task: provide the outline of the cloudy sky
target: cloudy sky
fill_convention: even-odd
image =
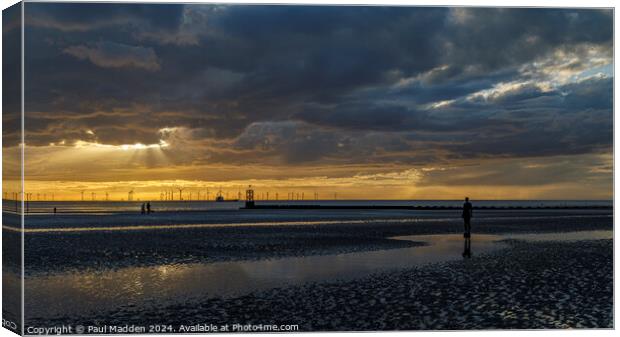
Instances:
[[[146,198],[157,198],[162,189],[181,184],[197,190],[223,188],[234,192],[250,183],[262,191],[285,195],[292,190],[331,198],[336,191],[342,198],[421,199],[459,199],[466,195],[479,199],[600,199],[612,197],[613,16],[611,10],[565,9],[512,9],[210,5],[73,4],[27,3],[25,13],[25,99],[27,188],[35,192],[59,191],[67,198],[75,198],[79,190],[108,191],[119,198],[131,187]],[[14,150],[18,138],[5,132],[4,151]]]

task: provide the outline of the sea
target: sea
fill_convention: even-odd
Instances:
[[[31,201],[23,206],[30,213],[51,213],[55,207],[58,212],[69,213],[100,213],[133,212],[140,211],[141,205],[148,201]],[[441,207],[457,207],[462,206],[464,200],[293,200],[258,200],[255,205],[306,205],[339,206],[347,205],[362,206],[418,206]],[[613,200],[471,200],[475,207],[521,207],[525,208],[534,207],[590,207],[594,206],[613,207]],[[237,210],[245,205],[243,201],[226,201],[222,202],[210,201],[150,201],[152,209],[159,211],[198,211],[221,210]],[[3,211],[14,212],[19,208],[19,202],[12,200],[3,200],[2,205]]]

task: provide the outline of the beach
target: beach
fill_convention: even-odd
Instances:
[[[475,213],[471,243],[471,258],[463,257],[462,219],[456,211],[352,210],[263,210],[192,212],[164,212],[144,215],[125,212],[103,215],[76,214],[30,215],[26,216],[26,326],[45,326],[61,324],[102,325],[130,325],[169,324],[175,329],[192,324],[272,324],[297,325],[300,331],[325,330],[382,330],[534,328],[612,328],[613,254],[612,236],[613,220],[611,210],[488,210]]]
[[[57,319],[49,322],[55,324],[70,322],[92,325],[111,324],[145,325],[166,322],[177,328],[184,324],[206,322],[217,325],[238,322],[249,324],[299,324],[302,331],[317,330],[331,331],[416,330],[603,328],[613,328],[613,314],[611,241],[585,241],[580,243],[515,244],[506,252],[463,262],[456,262],[399,272],[376,274],[360,280],[345,282],[337,282],[270,290],[232,299],[210,299],[149,310],[138,314],[136,308],[129,306],[118,311],[97,315],[86,320]]]
[[[613,325],[614,181],[614,7],[576,8],[560,3],[551,7],[436,6],[353,4],[120,3],[24,1],[4,9],[3,115],[2,158],[3,327],[28,335],[158,333],[536,329],[612,329]]]

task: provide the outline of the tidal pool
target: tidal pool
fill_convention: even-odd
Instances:
[[[255,291],[301,284],[309,282],[320,282],[358,278],[376,272],[401,269],[429,264],[462,259],[466,242],[461,234],[400,236],[392,239],[420,242],[426,245],[408,248],[319,256],[279,258],[266,260],[221,262],[204,264],[173,264],[145,267],[132,267],[115,270],[62,273],[43,276],[25,277],[26,312],[30,318],[82,315],[110,310],[123,306],[138,310],[146,306],[163,306],[185,302],[191,299],[215,297],[235,297]],[[473,258],[477,255],[508,247],[503,239],[540,240],[576,240],[612,238],[612,231],[589,231],[564,233],[497,235],[474,234],[469,244]]]

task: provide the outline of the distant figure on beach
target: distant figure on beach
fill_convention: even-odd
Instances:
[[[144,202],[141,206],[141,214],[145,214],[145,205]]]
[[[466,197],[463,206],[462,216],[464,220],[464,236],[465,238],[469,238],[471,234],[471,219],[473,216],[473,207],[471,203],[470,204],[469,199],[470,198]]]
[[[151,212],[151,207],[150,202],[147,202],[146,206],[147,214],[150,214]]]
[[[55,206],[53,209],[53,213],[56,214],[57,213],[57,209]]]

